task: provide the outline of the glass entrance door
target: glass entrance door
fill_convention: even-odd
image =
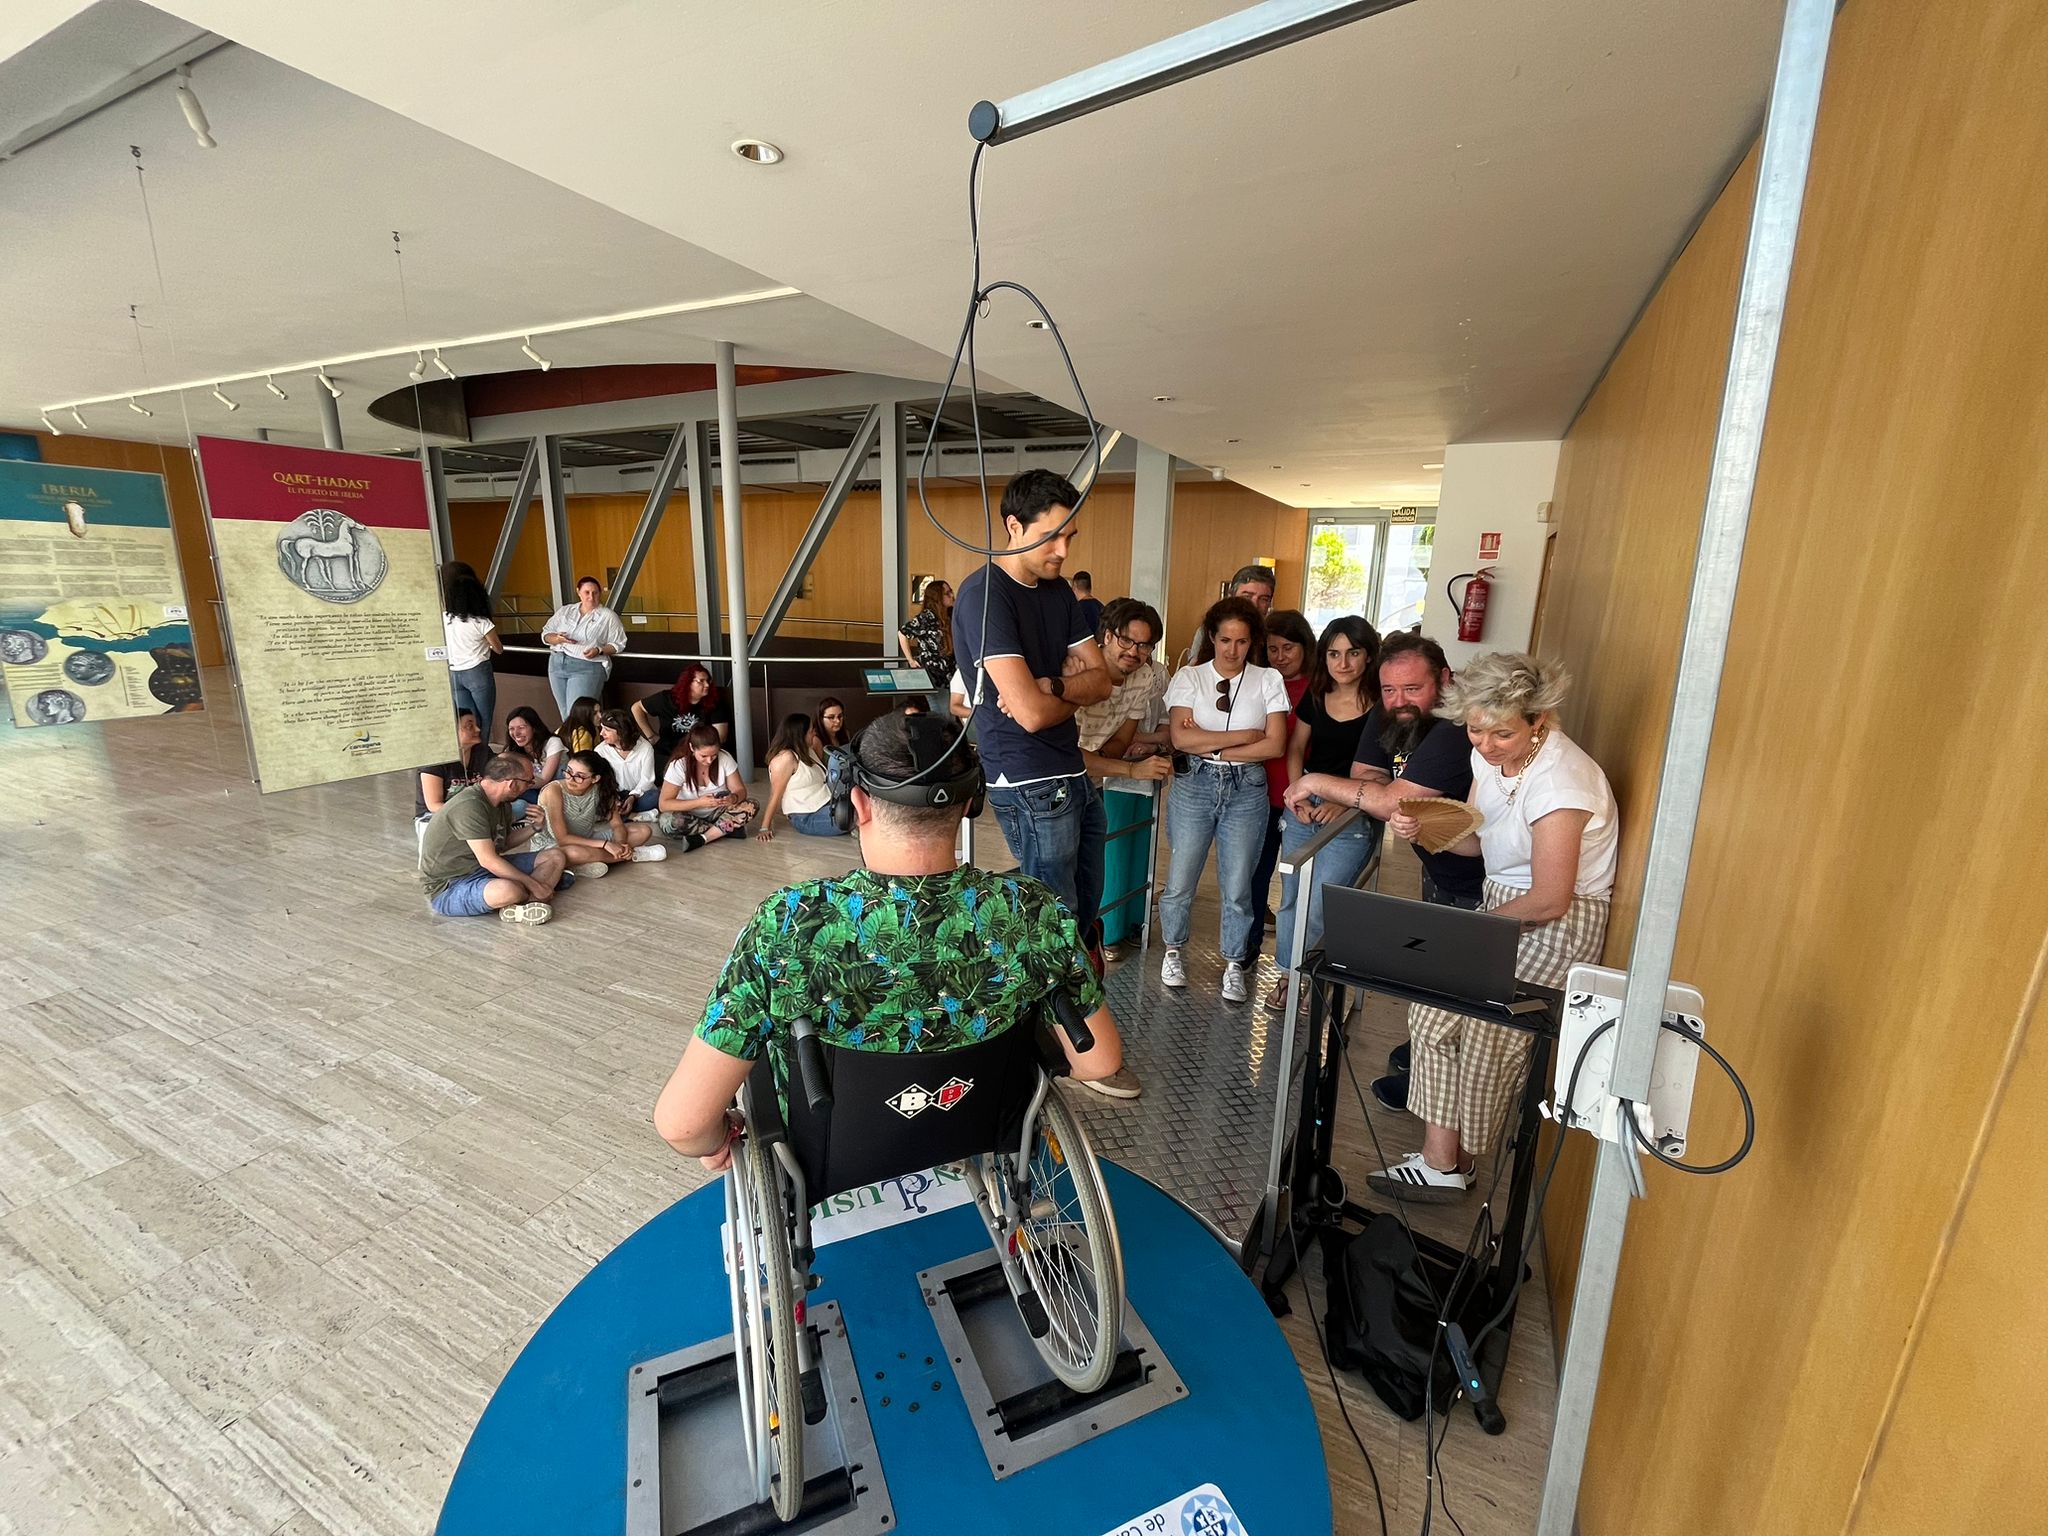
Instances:
[[[1428,600],[1434,533],[1434,509],[1419,509],[1399,523],[1388,508],[1355,512],[1311,513],[1303,609],[1318,634],[1329,621],[1343,614],[1364,614],[1381,634],[1422,623]]]

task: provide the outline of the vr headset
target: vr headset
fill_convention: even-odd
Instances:
[[[854,831],[856,820],[851,791],[857,786],[875,799],[906,806],[931,808],[961,805],[970,819],[981,814],[985,798],[985,779],[978,755],[957,724],[934,714],[882,717],[902,720],[908,734],[912,760],[920,766],[901,778],[882,774],[865,762],[862,743],[881,721],[864,728],[849,745],[833,750],[827,759],[826,772],[833,824],[843,834]]]

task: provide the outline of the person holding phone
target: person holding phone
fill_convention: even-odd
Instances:
[[[723,749],[716,728],[706,722],[693,728],[664,772],[658,804],[658,825],[664,834],[684,842],[687,851],[695,851],[710,842],[743,834],[759,808],[748,797],[735,760]]]

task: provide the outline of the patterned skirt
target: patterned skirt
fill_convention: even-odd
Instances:
[[[658,828],[664,834],[673,838],[702,837],[716,830],[728,837],[744,831],[753,818],[753,811],[743,806],[714,811],[661,812],[658,818]]]
[[[1464,1153],[1475,1157],[1491,1150],[1519,1098],[1535,1040],[1530,1034],[1438,1008],[1410,1005],[1409,1030],[1413,1048],[1408,1109],[1426,1122],[1457,1130]],[[1523,982],[1562,988],[1571,965],[1599,961],[1609,916],[1610,897],[1575,896],[1566,913],[1550,922],[1522,928],[1516,965],[1516,977]],[[1487,880],[1482,910],[1494,909],[1525,892]]]

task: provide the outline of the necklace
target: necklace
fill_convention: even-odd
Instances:
[[[1526,771],[1547,740],[1547,730],[1536,735],[1531,748],[1518,765],[1513,784],[1506,790],[1506,803],[1511,806],[1515,801],[1526,778]],[[1497,766],[1496,770],[1505,785],[1509,777],[1504,769]]]

